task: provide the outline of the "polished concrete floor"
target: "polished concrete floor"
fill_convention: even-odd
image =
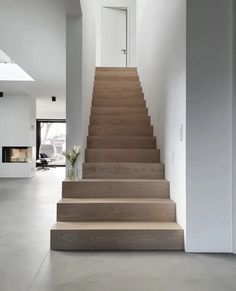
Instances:
[[[64,174],[64,168],[59,168],[44,172],[40,171],[33,179],[0,179],[0,291],[23,291],[27,290],[48,291],[171,291],[236,291],[236,257],[232,255],[220,255],[186,254],[179,252],[56,252],[49,252],[49,231],[56,218],[56,203],[61,197],[61,184]]]

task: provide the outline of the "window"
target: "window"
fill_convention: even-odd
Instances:
[[[40,153],[46,154],[50,160],[49,166],[65,166],[65,158],[62,153],[66,150],[66,125],[65,120],[37,120],[37,158],[40,158]]]

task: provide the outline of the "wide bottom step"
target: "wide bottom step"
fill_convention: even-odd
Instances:
[[[68,250],[72,251],[81,250],[183,250],[184,246],[183,231],[177,223],[171,222],[164,222],[160,223],[156,222],[75,222],[57,222],[51,231],[51,250]]]

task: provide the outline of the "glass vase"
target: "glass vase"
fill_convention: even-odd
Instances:
[[[71,181],[77,181],[78,179],[78,166],[76,162],[74,165],[68,164],[67,167],[66,176],[66,180]]]

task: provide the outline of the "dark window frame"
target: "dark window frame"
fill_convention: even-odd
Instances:
[[[36,160],[39,159],[39,150],[41,143],[41,137],[40,132],[41,126],[40,128],[41,123],[65,123],[66,125],[66,119],[36,119]],[[66,167],[63,165],[58,165],[55,167]]]

